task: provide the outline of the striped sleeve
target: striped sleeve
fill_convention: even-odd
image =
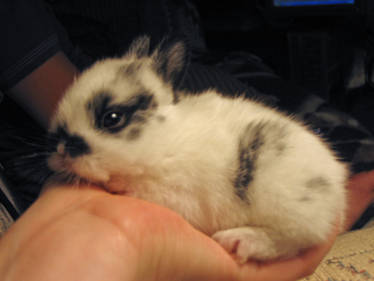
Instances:
[[[2,0],[0,3],[0,35],[3,39],[0,45],[0,90],[5,91],[12,87],[18,82],[55,54],[60,48],[58,42],[58,38],[54,29],[54,25],[48,10],[40,0]]]

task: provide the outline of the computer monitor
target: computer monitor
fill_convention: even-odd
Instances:
[[[335,5],[333,6],[340,5],[353,5],[355,4],[355,0],[273,0],[273,5],[276,7],[309,7],[324,6],[328,6]]]
[[[278,16],[301,16],[330,15],[351,14],[356,13],[360,10],[359,8],[361,0],[265,0],[265,13],[272,14]]]

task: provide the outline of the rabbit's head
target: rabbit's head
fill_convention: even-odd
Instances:
[[[58,108],[49,130],[52,150],[48,162],[49,167],[58,174],[69,176],[107,185],[109,181],[114,182],[118,179],[145,173],[137,164],[142,161],[146,162],[147,155],[146,150],[155,138],[155,134],[148,134],[165,121],[165,116],[161,113],[167,111],[167,107],[173,107],[177,99],[172,82],[183,66],[184,56],[184,44],[177,42],[165,48],[160,46],[150,52],[150,39],[144,36],[134,41],[125,55],[120,58],[101,60],[81,74],[66,93]],[[111,186],[120,186],[117,182]]]

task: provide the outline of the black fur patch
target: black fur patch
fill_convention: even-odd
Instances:
[[[89,103],[88,103],[87,107],[94,115],[95,123],[95,127],[101,130],[111,133],[116,133],[120,131],[126,127],[130,124],[138,123],[142,124],[146,122],[146,114],[142,114],[149,109],[153,109],[158,106],[153,99],[153,95],[146,93],[142,93],[134,97],[134,98],[127,102],[117,104],[113,104],[113,99],[110,94],[104,92],[99,94]],[[113,128],[107,128],[104,126],[103,119],[105,115],[112,112],[115,113],[119,113],[124,116],[125,120],[121,125]]]
[[[325,178],[321,176],[319,177],[312,178],[306,182],[306,186],[308,189],[319,190],[326,190],[330,186],[330,182]]]
[[[91,100],[91,101],[87,103],[87,107],[88,111],[93,113],[96,127],[98,127],[98,124],[101,123],[101,116],[109,106],[109,105],[113,98],[111,94],[109,94],[109,92],[104,91],[99,93]]]
[[[52,153],[55,152],[58,144],[60,142],[68,137],[68,135],[65,128],[65,124],[58,126],[55,132],[52,132],[47,135],[47,150]]]
[[[49,137],[50,141],[51,149],[56,152],[57,147],[59,144],[63,144],[65,152],[74,158],[82,155],[90,153],[90,148],[86,142],[81,136],[69,134],[64,127],[60,126],[61,127],[58,127],[55,133],[51,133]]]
[[[259,151],[265,140],[262,131],[263,128],[261,124],[249,124],[240,139],[239,146],[239,166],[236,179],[234,185],[236,189],[236,194],[244,201],[248,201],[247,193],[249,184],[253,180],[256,161],[258,157]]]
[[[91,149],[82,137],[75,135],[68,137],[65,144],[65,149],[68,154],[72,157],[77,157],[86,154],[90,153]]]

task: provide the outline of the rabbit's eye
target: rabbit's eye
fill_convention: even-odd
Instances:
[[[109,105],[111,98],[104,96],[99,96],[101,100],[94,102],[88,106],[96,108],[94,113],[95,119],[94,124],[96,128],[106,131],[110,133],[116,133],[120,131],[133,122],[137,122],[144,121],[144,113],[151,105],[152,100],[153,96],[148,96],[143,94],[137,96],[126,103]]]
[[[107,111],[103,116],[101,122],[101,128],[106,129],[110,131],[117,131],[121,129],[125,126],[127,120],[126,116],[123,112],[117,111]]]

